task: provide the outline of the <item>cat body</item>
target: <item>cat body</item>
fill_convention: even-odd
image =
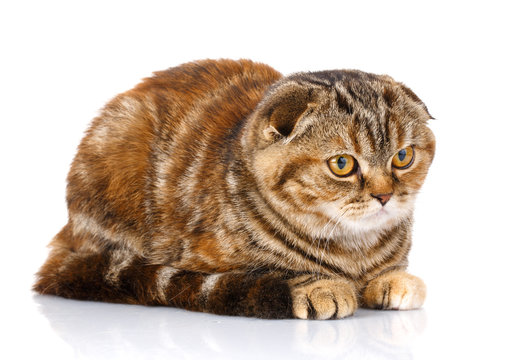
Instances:
[[[268,318],[341,318],[352,314],[359,305],[377,308],[407,309],[420,307],[426,294],[423,281],[405,272],[411,239],[413,201],[424,180],[434,154],[434,138],[426,123],[430,116],[425,106],[412,91],[389,77],[343,70],[296,74],[285,77],[270,67],[246,60],[207,60],[189,63],[160,72],[112,100],[94,120],[81,143],[68,175],[67,200],[70,221],[52,241],[49,257],[39,272],[35,291],[78,299],[153,305],[169,305],[197,311]]]

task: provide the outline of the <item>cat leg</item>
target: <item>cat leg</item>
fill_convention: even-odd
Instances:
[[[426,287],[423,281],[419,278],[402,271],[392,271],[383,274],[370,281],[364,291],[362,296],[363,306],[376,309],[386,309],[403,310],[416,309],[422,306],[424,302],[426,294]]]
[[[313,318],[317,319],[342,318],[352,314],[357,308],[356,296],[352,287],[347,280],[339,278],[319,278],[309,275],[299,275],[276,272],[232,272],[217,274],[211,274],[177,269],[170,266],[146,264],[145,259],[122,250],[112,250],[108,253],[75,252],[65,248],[55,248],[38,274],[38,280],[33,289],[40,293],[57,295],[69,298],[99,301],[148,305],[167,305],[197,311],[226,315],[233,315],[266,318]]]
[[[181,280],[177,278],[184,275],[174,275],[169,281],[166,298],[170,305],[187,308],[180,292],[186,291],[184,287],[178,288],[179,283],[192,284],[191,288],[186,290],[193,293],[190,305],[197,303],[198,308],[192,308],[195,310],[225,315],[232,315],[267,318],[336,319],[352,315],[357,308],[356,294],[353,287],[346,279],[336,278],[325,279],[306,274],[302,275],[274,272],[233,272],[217,274],[198,274],[197,282],[192,279]],[[186,274],[187,278],[197,273]]]

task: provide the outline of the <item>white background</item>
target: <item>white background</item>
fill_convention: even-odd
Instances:
[[[518,314],[518,165],[519,119],[517,108],[519,91],[518,12],[513,1],[465,2],[323,1],[242,1],[182,2],[84,1],[3,1],[0,6],[0,137],[1,171],[0,182],[1,298],[1,358],[159,359],[302,358],[417,358],[517,358]],[[77,146],[90,120],[111,97],[134,86],[140,79],[154,72],[198,58],[248,58],[267,63],[286,74],[296,71],[351,68],[390,75],[411,87],[425,102],[436,119],[430,124],[437,137],[437,156],[418,201],[410,270],[427,281],[429,295],[423,310],[403,312],[360,311],[353,318],[337,321],[268,321],[213,316],[174,309],[89,303],[37,296],[30,292],[33,276],[47,255],[46,245],[66,222],[65,177]]]

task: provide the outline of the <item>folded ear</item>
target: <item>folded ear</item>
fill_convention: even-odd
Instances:
[[[423,102],[412,90],[402,83],[399,83],[400,87],[403,91],[409,98],[423,109],[429,117],[429,118],[434,120],[434,117],[431,116],[427,107]]]
[[[288,83],[281,85],[268,94],[264,102],[261,106],[260,115],[267,119],[267,125],[263,132],[267,139],[271,140],[294,135],[295,129],[302,130],[305,126],[301,124],[301,120],[304,116],[309,114],[317,104],[313,102],[314,98],[314,90],[296,83]]]

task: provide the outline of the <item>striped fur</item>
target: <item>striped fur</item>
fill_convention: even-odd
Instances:
[[[404,272],[410,247],[413,204],[434,155],[435,140],[426,123],[430,116],[424,104],[410,89],[388,77],[343,70],[296,74],[284,77],[268,66],[245,60],[206,60],[185,64],[156,74],[129,91],[114,98],[94,120],[81,143],[68,177],[67,199],[70,221],[51,242],[51,253],[38,274],[35,291],[72,298],[138,304],[174,306],[196,311],[268,318],[340,318],[353,314],[358,305],[379,308],[413,308],[422,305],[426,290],[421,280]],[[326,162],[330,157],[347,153],[357,160],[356,173],[343,179],[333,175]],[[392,156],[408,145],[416,151],[412,167],[401,170],[390,167]],[[372,194],[393,194],[384,206]]]

